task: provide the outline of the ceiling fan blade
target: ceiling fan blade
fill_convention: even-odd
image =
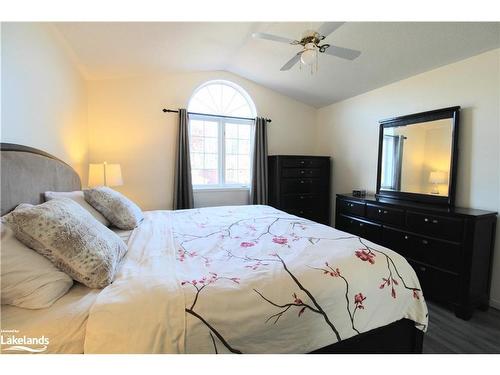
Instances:
[[[286,71],[291,69],[300,59],[302,52],[302,51],[295,55],[286,63],[281,67],[280,71]]]
[[[342,47],[334,46],[329,46],[325,51],[326,54],[338,57],[349,60],[353,60],[360,56],[361,52],[361,51],[351,49]]]
[[[298,42],[297,41],[287,38],[270,34],[257,32],[252,34],[253,37],[256,38],[264,39],[284,43],[291,44],[295,44]]]
[[[337,29],[342,26],[345,22],[326,22],[321,25],[317,31],[320,35],[326,37],[332,33]]]

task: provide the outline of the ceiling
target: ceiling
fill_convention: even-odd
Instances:
[[[415,22],[348,22],[325,39],[327,43],[359,50],[363,53],[354,62],[322,54],[319,58],[319,71],[313,75],[304,67],[300,70],[300,63],[289,71],[281,72],[279,68],[298,51],[300,47],[252,38],[252,32],[266,32],[299,40],[305,29],[317,29],[321,23],[294,22],[262,23],[256,22],[225,23],[221,22],[146,22],[91,22],[77,23],[54,23],[74,53],[87,79],[99,79],[156,74],[156,73],[222,70],[231,72],[315,107],[321,107],[368,91],[431,69],[463,59],[500,46],[500,23],[458,22],[419,23]]]

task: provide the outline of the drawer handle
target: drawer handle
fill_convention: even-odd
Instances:
[[[429,242],[428,241],[424,239],[423,241],[422,239],[422,244],[427,245],[428,245]]]
[[[304,182],[304,180],[301,180],[300,183],[303,184]]]
[[[432,222],[432,223],[437,224],[438,222],[438,220],[437,219],[433,219]]]
[[[378,213],[382,213],[382,210],[380,209],[378,209]]]
[[[365,225],[363,223],[359,223],[359,226],[362,227]]]
[[[351,203],[348,203],[347,205],[348,207],[352,207],[355,206]]]
[[[429,222],[429,219],[428,218],[424,218],[424,222]]]
[[[302,164],[306,163],[304,161],[300,161],[301,165]]]
[[[355,222],[352,220],[350,220],[350,224],[353,224]]]
[[[383,213],[386,214],[389,212],[386,210],[384,210]]]
[[[419,269],[423,272],[427,271],[426,270],[426,267],[422,266],[420,266]]]
[[[300,173],[303,174],[306,172],[303,170],[301,170]]]
[[[304,200],[304,196],[300,196],[301,201],[303,198]]]
[[[405,240],[408,240],[409,238],[406,234],[404,237]]]

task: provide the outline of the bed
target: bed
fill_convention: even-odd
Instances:
[[[18,308],[2,305],[2,328],[29,330],[34,322],[42,333],[41,321],[51,327],[49,352],[124,353],[420,353],[427,324],[427,310],[416,274],[403,257],[388,249],[347,233],[265,206],[234,206],[175,211],[148,211],[140,226],[126,236],[128,251],[112,284],[101,290],[92,290],[78,285],[48,309],[20,312]],[[20,203],[41,203],[44,190],[67,191],[80,189],[80,179],[68,165],[48,154],[25,146],[2,144],[2,216]],[[53,328],[54,321],[63,317],[62,331],[78,326],[70,346]]]

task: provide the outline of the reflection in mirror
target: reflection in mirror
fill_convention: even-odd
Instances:
[[[383,133],[382,156],[382,165],[380,187],[383,190],[397,191],[424,194],[431,194],[446,197],[449,190],[449,178],[452,155],[452,143],[453,119],[449,118],[439,120],[417,123],[407,125],[384,128]]]

